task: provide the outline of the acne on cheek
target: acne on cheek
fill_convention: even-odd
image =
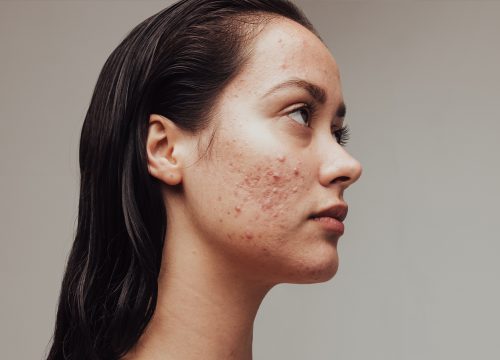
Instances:
[[[283,217],[295,204],[293,200],[294,196],[304,184],[304,176],[301,170],[302,162],[287,159],[283,154],[263,160],[246,169],[235,160],[230,165],[233,171],[243,177],[237,183],[234,192],[237,201],[232,210],[232,215],[237,218],[249,211],[253,213],[250,221],[255,222],[262,217],[267,228],[274,231],[278,228],[282,230],[287,227],[286,221]],[[259,232],[254,230],[250,226],[246,226],[241,235],[242,240],[251,241],[260,238]],[[273,236],[268,230],[267,235]]]

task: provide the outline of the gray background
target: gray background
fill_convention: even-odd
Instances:
[[[345,193],[350,208],[345,235],[339,241],[340,269],[330,282],[307,285],[280,284],[265,299],[255,322],[254,359],[340,359],[403,360],[422,359],[500,359],[499,325],[500,321],[500,238],[498,234],[500,191],[500,3],[482,1],[346,2],[324,1],[295,1],[303,8],[329,45],[340,66],[352,137],[348,149],[364,166],[363,177]],[[41,359],[53,330],[56,305],[64,267],[76,225],[78,190],[78,143],[80,130],[97,76],[108,55],[134,25],[168,5],[170,1],[4,1],[0,3],[0,244],[0,339],[1,359]]]

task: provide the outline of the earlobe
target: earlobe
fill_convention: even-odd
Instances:
[[[181,163],[179,158],[180,154],[180,149],[181,131],[174,122],[167,118],[156,114],[150,114],[148,133],[146,144],[148,168],[149,173],[154,177],[169,185],[176,185],[182,182]]]

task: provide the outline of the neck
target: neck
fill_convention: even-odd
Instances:
[[[223,256],[220,251],[206,247],[208,242],[193,234],[188,234],[185,230],[189,227],[180,219],[176,219],[167,227],[161,272],[158,280],[159,290],[156,310],[144,333],[132,351],[123,359],[134,360],[202,359],[207,360],[252,360],[253,324],[261,302],[272,286],[260,284],[245,275],[238,263],[232,262],[230,256]],[[178,228],[184,230],[183,237],[179,236]]]

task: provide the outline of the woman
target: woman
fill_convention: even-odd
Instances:
[[[337,64],[310,23],[294,5],[283,0],[183,0],[145,20],[130,32],[105,63],[98,80],[81,132],[80,149],[81,188],[77,231],[63,281],[53,342],[48,359],[120,359],[135,360],[174,359],[252,359],[253,322],[264,296],[277,283],[322,283],[334,276],[338,267],[336,244],[344,230],[342,222],[348,210],[342,193],[361,176],[361,164],[346,152],[347,128],[342,124],[345,113]]]

